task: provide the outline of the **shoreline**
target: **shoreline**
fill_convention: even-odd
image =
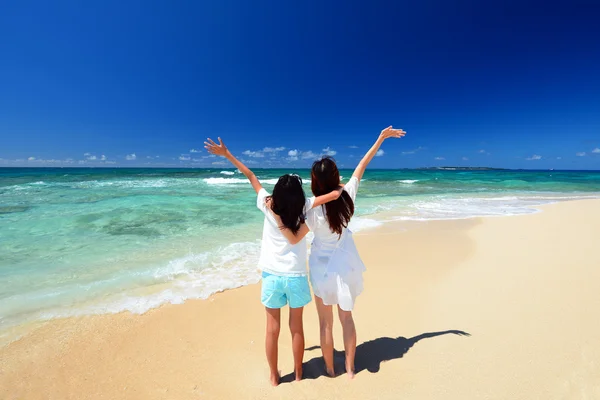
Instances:
[[[155,305],[146,306],[145,311],[135,312],[130,309],[124,309],[117,311],[96,312],[92,310],[100,308],[115,308],[114,300],[108,304],[92,300],[81,303],[75,308],[62,311],[66,314],[46,319],[31,320],[9,326],[0,330],[0,349],[22,338],[36,329],[54,321],[60,320],[108,315],[118,315],[124,313],[134,315],[142,315],[168,305],[180,305],[189,301],[206,301],[217,295],[233,290],[237,290],[243,287],[260,283],[260,274],[257,273],[258,282],[252,283],[241,283],[237,286],[217,290],[205,296],[184,298],[182,302],[165,300],[160,301]],[[448,217],[432,218],[398,218],[397,210],[388,210],[357,217],[364,223],[359,231],[355,231],[354,236],[361,236],[371,233],[387,232],[385,234],[395,234],[401,232],[409,227],[414,229],[425,223],[438,223],[450,221],[456,222],[477,220],[482,218],[513,217],[536,214],[543,212],[545,207],[549,205],[574,202],[600,201],[600,193],[589,192],[589,195],[598,197],[557,199],[544,203],[524,206],[532,212],[489,215],[464,216],[453,218]],[[124,296],[131,297],[134,292],[138,293],[140,299],[148,300],[148,296],[156,296],[173,287],[167,282],[160,282],[149,286],[138,288],[133,292],[108,294],[108,296]],[[10,331],[22,333],[17,335],[9,335]],[[150,290],[163,287],[163,291]],[[182,259],[189,256],[182,256],[177,259]],[[145,291],[147,295],[140,295]],[[86,306],[79,306],[86,303]]]
[[[600,347],[595,339],[600,336],[600,325],[593,316],[600,312],[600,259],[595,246],[600,237],[600,200],[580,200],[542,206],[543,212],[507,218],[479,218],[464,220],[392,223],[354,235],[367,269],[364,293],[360,296],[354,313],[358,331],[357,378],[350,383],[345,376],[329,379],[319,376],[318,324],[313,304],[306,306],[304,319],[306,339],[305,379],[298,383],[285,383],[276,388],[269,387],[263,346],[264,312],[259,301],[260,285],[251,285],[213,295],[208,300],[189,300],[180,305],[166,304],[141,315],[127,313],[87,316],[50,321],[17,341],[0,348],[0,398],[59,398],[63,399],[104,398],[152,399],[167,398],[314,398],[325,393],[327,398],[488,398],[492,399],[575,398],[600,396],[600,386],[595,378],[600,372]],[[284,377],[292,371],[289,333],[284,325],[281,332],[279,366]],[[334,330],[336,349],[341,350],[341,330],[337,321]]]

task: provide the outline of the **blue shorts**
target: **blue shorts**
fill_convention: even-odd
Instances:
[[[263,271],[262,276],[261,301],[265,307],[273,309],[278,309],[283,307],[289,303],[290,308],[298,308],[303,307],[309,303],[312,298],[307,276],[294,276],[290,277],[274,275]]]

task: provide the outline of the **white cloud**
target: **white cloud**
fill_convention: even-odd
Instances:
[[[600,153],[600,148],[596,148],[592,150],[592,153]]]
[[[438,160],[445,160],[445,158],[443,157],[436,157],[433,159]]]
[[[211,163],[213,164],[211,165],[220,165],[220,166],[228,164],[224,161],[216,161]]]
[[[420,146],[417,148],[412,150],[404,151],[403,150],[402,155],[405,155],[414,154],[420,151],[425,149],[426,148]]]
[[[107,159],[105,155],[102,155],[99,157],[90,153],[85,153],[84,155],[86,160],[91,161],[106,161]],[[133,159],[135,159],[134,157]]]
[[[478,153],[483,154],[487,153],[486,152],[486,150],[482,149],[478,150]]]
[[[563,158],[559,156],[560,157],[556,157],[557,160],[561,160]]]
[[[337,153],[338,152],[334,150],[329,147],[326,148],[322,150],[324,155],[331,156],[335,156]]]
[[[184,161],[188,161],[192,158],[188,155],[185,155],[183,154],[179,156],[179,160]]]
[[[270,147],[265,147],[262,151],[265,153],[274,153],[282,151],[286,149],[285,147],[278,147],[274,148]]]
[[[379,149],[375,155],[377,157],[383,156],[385,154],[384,151],[385,150],[380,149],[380,151]]]
[[[353,145],[347,147],[351,149],[356,149],[360,147]]]
[[[136,160],[137,157],[135,153],[130,154],[126,155],[125,159],[129,161]]]
[[[538,160],[542,159],[542,156],[534,154],[530,157],[526,158],[526,160]]]
[[[302,151],[297,149],[293,149],[288,151],[288,157],[285,159],[288,161],[297,161],[300,159],[304,160],[311,159],[316,159],[320,156],[319,155],[311,151]],[[330,152],[332,151],[329,148]],[[328,149],[323,149],[326,150]]]
[[[30,157],[29,156],[28,161],[34,161],[37,159],[34,157]]]
[[[581,157],[586,156],[586,152],[578,152],[577,151],[576,156]]]
[[[302,152],[301,158],[304,159],[315,159],[319,156],[311,151],[305,151],[307,152]]]
[[[250,157],[257,158],[263,158],[264,156],[264,154],[262,152],[258,151],[253,151],[247,150],[241,153]]]
[[[201,152],[201,150],[195,149],[190,149],[189,152],[192,153],[197,153]]]
[[[468,161],[469,160],[468,157],[462,157],[463,162],[464,161]]]

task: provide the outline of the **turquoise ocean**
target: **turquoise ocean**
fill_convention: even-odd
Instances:
[[[64,169],[0,168],[0,338],[10,340],[16,326],[59,317],[127,311],[141,313],[165,303],[179,303],[192,298],[205,298],[214,293],[260,281],[256,266],[259,253],[263,215],[256,209],[254,192],[242,174],[232,169]],[[352,228],[359,231],[380,225],[390,220],[428,220],[469,218],[479,216],[506,216],[536,212],[537,205],[574,199],[600,198],[600,172],[571,171],[447,170],[369,170],[366,174],[359,191]],[[309,170],[258,170],[254,171],[269,191],[281,174],[293,172],[303,177],[306,193],[310,194]],[[345,182],[353,171],[342,170]]]

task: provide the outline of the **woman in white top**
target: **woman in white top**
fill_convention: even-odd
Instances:
[[[343,188],[341,197],[320,207],[311,208],[307,213],[306,224],[315,235],[309,259],[310,277],[320,322],[320,341],[327,372],[331,376],[335,376],[333,353],[334,348],[332,332],[333,318],[332,306],[337,304],[339,317],[342,325],[346,358],[345,362],[346,370],[350,378],[354,377],[354,360],[356,349],[356,331],[352,315],[355,299],[363,291],[363,281],[362,274],[365,269],[354,243],[351,231],[347,228],[354,211],[354,203],[360,181],[366,168],[386,138],[400,138],[406,134],[402,129],[394,129],[390,126],[382,131],[377,140],[358,165],[349,181]],[[334,160],[329,157],[325,157],[312,165],[311,188],[314,195],[319,197],[340,187],[340,175]]]

